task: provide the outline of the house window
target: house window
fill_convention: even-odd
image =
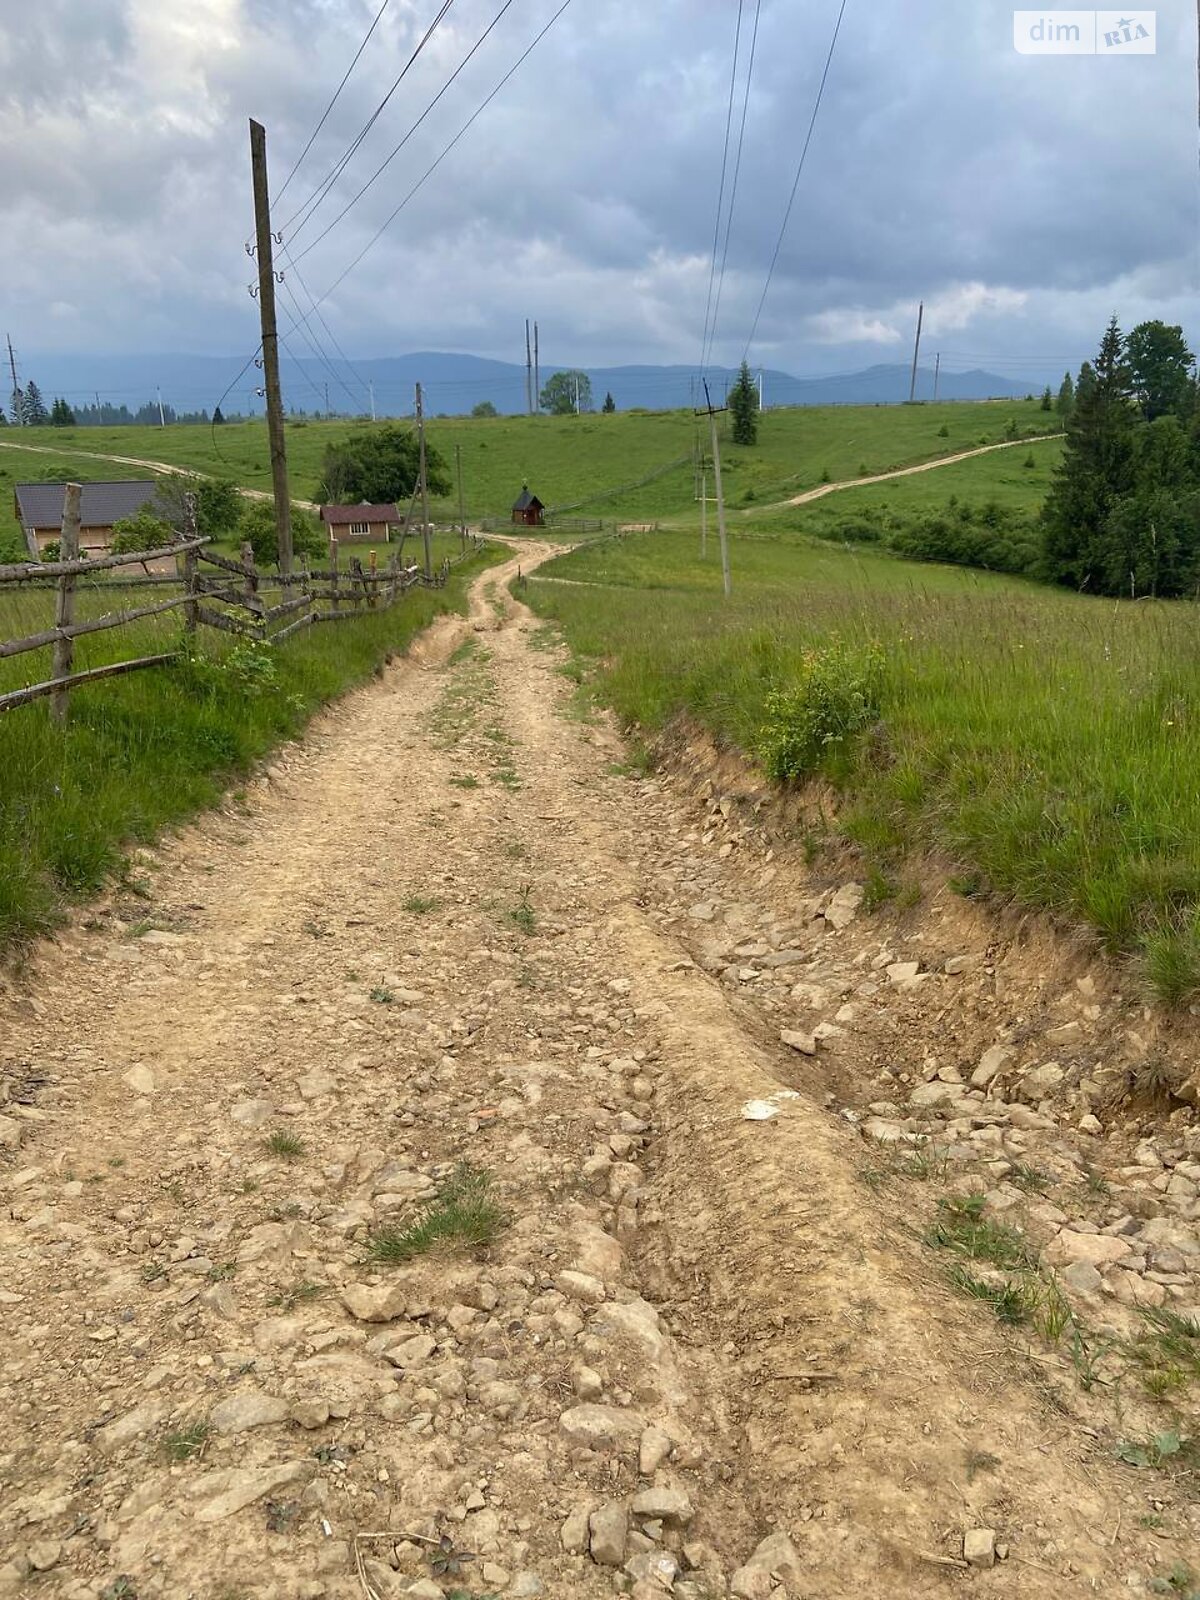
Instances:
[[[359,522],[355,523],[351,523],[349,531],[351,536],[368,536],[370,532],[370,524],[365,522]]]

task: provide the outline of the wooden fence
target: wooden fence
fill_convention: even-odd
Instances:
[[[331,546],[330,566],[312,570],[304,559],[288,578],[258,570],[249,544],[243,544],[240,561],[214,552],[210,540],[192,534],[165,548],[78,559],[80,486],[67,486],[59,561],[0,566],[0,596],[8,589],[50,590],[54,596],[54,626],[0,643],[0,660],[51,647],[52,659],[50,677],[0,695],[0,713],[48,696],[55,720],[65,719],[68,693],[73,687],[178,660],[180,648],[74,672],[74,641],[82,636],[118,629],[173,610],[181,610],[184,639],[203,626],[256,643],[280,643],[315,624],[346,621],[393,606],[414,586],[444,587],[453,563],[448,557],[427,577],[415,564],[403,565],[398,551],[381,570],[372,551],[366,566],[355,556],[342,567],[336,543]],[[102,574],[105,588],[173,588],[167,597],[110,611],[98,617],[74,620],[79,578]],[[148,563],[176,561],[176,575],[148,572]],[[460,560],[482,549],[483,540],[471,535],[464,542]],[[143,575],[114,580],[112,573],[140,565]]]

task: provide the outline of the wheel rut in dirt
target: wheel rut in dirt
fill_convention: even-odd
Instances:
[[[474,586],[470,619],[440,626],[404,661],[328,714],[245,795],[137,863],[145,883],[91,910],[0,1000],[7,1115],[0,1381],[10,1425],[0,1461],[0,1593],[101,1597],[581,1596],[834,1596],[878,1586],[915,1598],[967,1581],[963,1536],[991,1528],[1005,1558],[977,1578],[999,1597],[1112,1593],[1147,1563],[1118,1470],[1084,1442],[1057,1392],[1031,1383],[1017,1342],[951,1293],[889,1194],[862,1184],[862,1137],[824,1098],[818,1069],[778,1044],[773,1017],[705,959],[695,899],[742,949],[761,976],[769,953],[807,964],[829,960],[828,926],[788,913],[782,880],[749,901],[762,864],[720,859],[686,794],[626,775],[617,735],[579,706],[554,639],[506,594],[506,582],[549,552],[525,544]],[[747,1121],[754,1100],[777,1114]]]

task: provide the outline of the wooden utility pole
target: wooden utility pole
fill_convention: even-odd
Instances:
[[[910,387],[910,404],[915,400],[919,353],[923,316],[923,301],[919,306],[918,318]]]
[[[540,340],[538,323],[534,321],[534,359],[533,404],[531,409],[535,415],[540,409]]]
[[[282,395],[280,382],[273,257],[273,239],[271,227],[265,128],[252,119],[250,123],[251,152],[259,277],[258,297],[260,309],[264,381],[276,519],[278,559],[280,571],[286,581],[291,575],[293,554],[291,516]]]
[[[701,467],[701,560],[705,559],[707,552],[707,530],[708,526],[707,507],[707,474],[706,467]]]
[[[431,540],[428,505],[427,476],[427,462],[422,389],[421,383],[417,383],[415,393],[419,443],[419,485],[422,504],[424,571],[427,580],[431,580],[433,575]]]
[[[12,382],[12,390],[11,397],[15,414],[13,418],[14,424],[25,425],[24,407],[19,398],[20,392],[11,335],[7,335],[9,360]]]
[[[532,358],[530,321],[526,318],[526,341],[527,353],[526,380],[527,414],[532,415],[534,410],[532,384]]]
[[[455,448],[456,471],[460,517],[461,550],[465,555],[466,547],[466,523],[464,490],[462,464],[461,445],[456,443]]]
[[[938,397],[940,374],[940,351],[936,353],[933,394],[933,399],[936,403]]]
[[[55,626],[60,632],[54,642],[52,656],[52,677],[58,681],[70,675],[73,663],[73,638],[62,634],[71,627],[74,616],[74,595],[76,579],[72,572],[60,575],[56,597]],[[60,561],[73,562],[78,559],[81,524],[81,484],[68,482],[65,491],[60,537]],[[56,723],[65,723],[69,696],[65,688],[58,688],[51,695],[51,714]]]

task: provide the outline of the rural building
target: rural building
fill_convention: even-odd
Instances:
[[[405,524],[395,504],[374,504],[363,502],[354,506],[325,505],[320,508],[320,518],[326,527],[331,541],[343,542],[390,543],[393,532]]]
[[[531,526],[543,526],[545,507],[538,497],[532,494],[527,483],[513,506],[512,519],[513,523]]]
[[[82,485],[80,555],[101,553],[109,549],[114,524],[137,514],[156,500],[159,485],[153,480],[86,483]],[[60,539],[66,483],[21,484],[15,485],[15,510],[30,556],[37,559],[47,544]],[[153,505],[152,509],[162,512],[161,506]]]

